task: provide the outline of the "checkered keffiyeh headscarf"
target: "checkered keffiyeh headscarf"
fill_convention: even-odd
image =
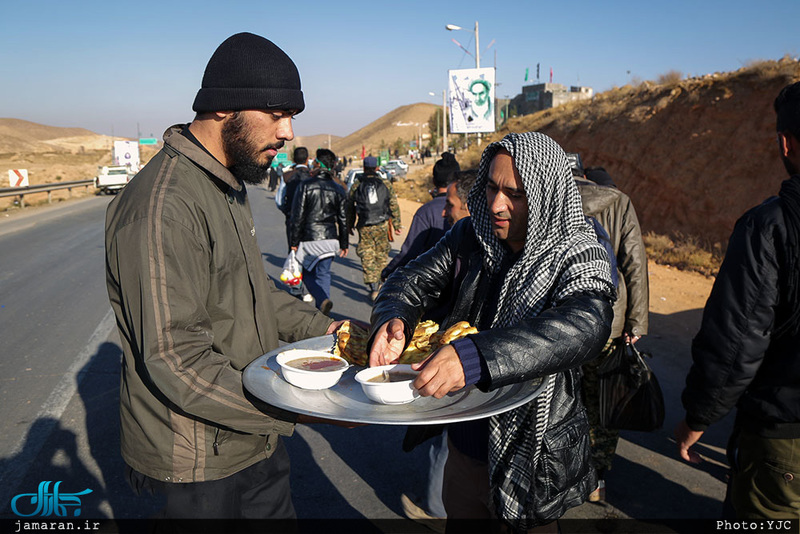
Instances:
[[[559,145],[546,135],[534,132],[509,134],[500,141],[489,145],[483,153],[476,182],[467,199],[476,234],[483,249],[485,269],[496,273],[509,250],[492,233],[486,189],[491,161],[502,147],[509,152],[521,177],[528,202],[528,227],[523,253],[509,271],[502,285],[493,326],[508,326],[538,315],[544,309],[566,297],[581,292],[595,290],[604,294],[614,294],[607,255],[592,229],[585,221],[579,193],[575,185],[565,153]],[[541,439],[547,427],[555,383],[555,375],[547,376],[544,394],[528,404],[490,419],[490,478],[493,497],[499,517],[522,529],[532,527],[526,510],[530,503],[535,466],[541,450]]]

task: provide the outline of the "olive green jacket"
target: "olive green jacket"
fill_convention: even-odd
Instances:
[[[181,134],[178,125],[165,132],[164,148],[140,171],[109,205],[106,218],[106,264],[107,288],[121,338],[123,354],[120,399],[122,457],[132,468],[150,477],[169,482],[196,482],[223,478],[273,454],[279,435],[292,435],[295,415],[264,407],[272,416],[255,407],[243,391],[242,370],[255,358],[278,347],[280,340],[289,342],[324,334],[331,321],[311,306],[276,288],[265,272],[246,190],[223,165]]]
[[[637,215],[630,199],[627,195],[614,187],[602,186],[585,179],[576,179],[576,184],[581,195],[584,213],[597,219],[609,234],[617,263],[619,284],[617,292],[618,297],[613,307],[614,313],[611,338],[620,337],[624,331],[633,336],[643,336],[647,334],[649,325],[649,284],[646,252]]]

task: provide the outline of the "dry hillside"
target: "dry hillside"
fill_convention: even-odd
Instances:
[[[406,142],[416,139],[421,136],[426,140],[428,136],[428,122],[438,106],[428,103],[417,103],[399,107],[348,136],[337,140],[332,146],[332,150],[339,156],[360,157],[363,146],[367,154],[377,155],[382,148],[389,148],[399,138]]]
[[[627,86],[596,95],[592,101],[576,103],[510,120],[507,126],[488,139],[498,139],[507,132],[540,131],[551,136],[568,151],[580,153],[585,166],[603,166],[610,172],[619,187],[632,198],[644,231],[667,235],[689,236],[711,249],[724,246],[736,220],[743,212],[778,192],[780,183],[787,175],[777,155],[773,101],[782,86],[800,80],[800,62],[787,58],[778,61],[766,61],[728,73],[719,73],[661,85],[645,81],[637,87]],[[463,167],[477,164],[480,152],[474,148],[458,157]]]
[[[66,128],[47,126],[19,119],[5,118],[0,118],[0,154],[5,155],[27,153],[68,152],[76,153],[111,147],[111,138],[107,136],[101,136],[83,128]]]
[[[8,169],[27,169],[30,185],[49,183],[68,182],[89,179],[96,175],[98,165],[107,165],[111,163],[111,148],[115,138],[98,134],[82,128],[68,128],[48,126],[18,119],[0,118],[0,187],[8,187]],[[71,191],[63,190],[52,192],[53,200],[57,200],[94,193],[93,188],[81,188]],[[44,193],[33,195],[26,195],[25,202],[29,204],[44,202],[48,196]],[[10,197],[0,198],[0,209],[5,209],[13,205],[14,199]],[[142,147],[141,157],[145,162],[156,151],[149,147]]]

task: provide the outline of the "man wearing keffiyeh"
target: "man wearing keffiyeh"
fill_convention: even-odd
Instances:
[[[580,199],[563,149],[546,135],[531,132],[511,135],[486,147],[467,203],[472,216],[459,221],[435,247],[393,274],[386,282],[373,307],[370,366],[394,362],[409,341],[417,321],[426,310],[443,304],[441,295],[452,295],[444,328],[463,319],[478,327],[479,332],[442,348],[417,367],[422,369],[415,383],[421,394],[438,398],[471,385],[487,392],[509,384],[544,378],[544,392],[530,403],[491,418],[448,426],[450,454],[445,472],[444,500],[449,522],[461,519],[500,519],[516,533],[555,521],[568,509],[584,502],[597,483],[589,461],[588,423],[580,398],[580,365],[598,355],[610,332],[614,292],[608,256],[584,218]]]

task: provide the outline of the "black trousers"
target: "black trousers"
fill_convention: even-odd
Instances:
[[[295,519],[296,515],[291,498],[289,456],[283,444],[280,440],[278,446],[271,457],[222,479],[190,483],[169,483],[151,478],[126,466],[126,473],[132,489],[140,496],[144,493],[161,494],[166,497],[166,505],[158,519]]]

